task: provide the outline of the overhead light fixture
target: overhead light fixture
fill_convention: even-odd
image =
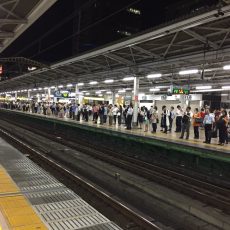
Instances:
[[[201,90],[212,89],[212,86],[197,86],[196,88],[197,90]]]
[[[112,94],[112,92],[111,91],[107,91],[106,94]]]
[[[124,90],[118,90],[118,93],[125,93],[127,91],[123,89]]]
[[[42,88],[38,88],[38,90],[42,90]]]
[[[108,91],[106,90],[99,90],[102,92]]]
[[[49,87],[52,89],[53,89],[57,88],[54,86]]]
[[[98,96],[102,97],[104,95],[100,94]]]
[[[190,70],[184,70],[179,72],[179,75],[187,75],[192,74],[196,74],[200,71],[197,69],[192,69]]]
[[[228,96],[228,94],[221,94],[221,96]]]
[[[123,81],[130,81],[134,80],[134,77],[127,77],[123,78]]]
[[[67,84],[67,87],[72,87],[74,85],[72,84]]]
[[[147,78],[151,79],[154,78],[158,78],[162,77],[162,74],[160,73],[156,73],[158,74],[151,74],[147,75]]]
[[[44,90],[47,90],[48,88],[49,87],[44,87]]]
[[[95,85],[99,83],[96,81],[92,81],[88,84],[93,85]]]
[[[230,70],[230,65],[226,65],[222,68],[225,70]]]
[[[222,86],[222,89],[230,90],[230,86]]]
[[[109,83],[113,83],[115,81],[112,79],[108,79],[103,82],[107,84]]]
[[[58,88],[63,88],[63,85],[59,85]]]
[[[33,91],[37,91],[36,87],[35,89],[34,87]]]
[[[101,91],[97,91],[94,93],[98,94],[101,94]]]
[[[158,88],[153,88],[148,91],[152,92],[156,92],[161,90]]]
[[[83,86],[85,84],[83,83],[78,83],[77,85],[79,86]]]
[[[87,93],[89,91],[80,91],[83,93]]]
[[[90,95],[90,93],[88,92],[86,93],[84,94],[86,95]]]
[[[207,93],[205,92],[217,92],[224,91],[224,90],[220,88],[218,89],[211,89],[197,90],[193,90],[189,91],[192,93],[203,92]]]

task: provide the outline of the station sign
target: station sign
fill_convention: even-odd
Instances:
[[[179,88],[173,88],[172,94],[187,95],[189,95],[190,91],[189,89]]]
[[[54,93],[54,97],[61,98],[69,98],[69,91],[55,91]]]

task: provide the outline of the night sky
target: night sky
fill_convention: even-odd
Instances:
[[[217,4],[218,0],[129,0],[58,0],[56,4],[51,8],[7,49],[1,55],[1,57],[21,56],[25,57],[49,64],[78,54],[124,38],[129,36],[117,32],[127,31],[134,35],[140,32],[171,20],[189,13],[198,11]],[[126,11],[129,7],[141,10],[141,15],[131,15]],[[78,27],[79,21],[79,9],[81,9],[81,28]]]

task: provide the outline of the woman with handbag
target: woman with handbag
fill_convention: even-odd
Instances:
[[[200,114],[198,110],[198,108],[195,108],[193,116],[193,121],[194,135],[194,139],[199,139],[199,128],[201,123],[203,123],[203,119],[202,119]]]

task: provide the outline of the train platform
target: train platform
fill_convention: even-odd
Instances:
[[[59,118],[55,116],[46,116],[42,114],[36,114],[28,113],[35,116],[47,117],[55,120],[64,121],[80,124],[86,126],[95,127],[99,129],[103,129],[111,131],[119,132],[135,136],[140,137],[168,142],[171,143],[175,143],[179,145],[186,146],[194,147],[215,152],[230,158],[230,143],[223,146],[218,145],[218,138],[212,138],[211,144],[202,143],[205,139],[204,129],[200,129],[200,138],[198,139],[194,139],[193,127],[191,125],[189,138],[188,140],[179,138],[181,134],[182,133],[178,133],[174,132],[175,128],[173,124],[172,130],[173,131],[166,134],[160,131],[159,123],[158,125],[158,129],[156,133],[151,133],[151,126],[149,126],[149,128],[147,132],[144,131],[144,127],[141,129],[137,127],[132,129],[133,130],[127,130],[123,124],[119,126],[118,124],[114,124],[110,126],[108,123],[101,125],[99,121],[101,120],[99,118],[96,124],[92,121],[92,117],[90,117],[88,122],[82,121],[84,120],[77,121],[66,117],[62,118]],[[16,111],[22,113],[24,112],[18,111]]]
[[[72,191],[59,182],[54,178],[13,147],[0,138],[0,230],[41,230],[50,229],[54,230],[75,229],[110,229],[115,230],[120,228],[96,210]]]

